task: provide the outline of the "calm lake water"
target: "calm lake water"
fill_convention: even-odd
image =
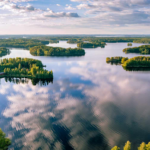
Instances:
[[[150,121],[150,72],[132,72],[126,71],[120,66],[105,64],[106,57],[119,56],[131,57],[138,56],[135,54],[125,54],[121,51],[127,47],[127,43],[108,43],[105,48],[85,49],[87,55],[80,57],[51,57],[33,56],[26,50],[11,48],[11,54],[2,58],[17,57],[25,57],[39,59],[46,65],[48,70],[53,70],[54,74],[54,82],[47,85],[38,85],[34,86],[30,80],[26,83],[18,83],[18,84],[1,79],[0,90],[0,127],[12,141],[12,145],[8,148],[11,150],[75,150],[109,150],[116,145],[122,147],[127,140],[130,140],[134,150],[142,141],[149,142],[150,140],[150,129],[149,131]],[[60,41],[60,44],[49,44],[49,46],[72,47],[72,48],[76,47],[76,44],[67,44],[66,41]],[[143,45],[134,43],[133,46],[138,46]]]

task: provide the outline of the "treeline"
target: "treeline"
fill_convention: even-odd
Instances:
[[[7,47],[20,48],[24,48],[29,49],[30,47],[39,46],[37,45],[41,45],[45,44],[43,45],[49,44],[49,41],[42,41],[35,39],[28,39],[23,38],[19,39],[0,39],[0,47]]]
[[[127,46],[132,46],[132,43],[128,43]]]
[[[89,41],[91,43],[103,42],[108,43],[124,42],[140,43],[150,43],[150,37],[97,37],[87,36],[83,35],[85,36],[36,36],[38,37],[34,36],[33,38],[35,39],[44,40],[65,40],[69,42],[67,43],[78,43],[80,40],[80,42]]]
[[[59,40],[51,40],[48,42],[53,44],[54,43],[59,43]]]
[[[67,43],[74,44],[82,42],[81,39],[69,39],[67,42]]]
[[[145,142],[142,142],[137,149],[140,150],[150,150],[150,141],[147,145]],[[127,141],[123,149],[126,150],[131,150],[131,142],[129,141]],[[112,150],[120,150],[120,147],[116,146],[111,149]]]
[[[107,63],[116,64],[122,64],[127,60],[129,59],[126,57],[107,57],[106,60]]]
[[[48,71],[42,68],[44,67],[41,61],[33,59],[25,58],[8,58],[10,59],[5,59],[1,60],[0,65],[1,72],[3,72],[5,73],[4,76],[0,76],[3,77],[16,77],[25,78],[29,78],[33,79],[31,78],[44,79],[52,79],[53,77],[53,73],[52,71]]]
[[[6,136],[4,132],[3,132],[1,128],[0,129],[0,150],[6,150],[9,148],[7,147],[11,145],[11,141],[8,137],[7,139]]]
[[[123,67],[128,68],[150,68],[150,57],[139,56],[137,57],[131,58],[126,61],[122,64]]]
[[[142,45],[142,46],[130,48],[127,48],[123,49],[123,52],[128,53],[135,53],[146,54],[150,54],[150,45]]]
[[[132,68],[130,69],[135,68],[141,68],[142,71],[142,68],[148,68],[146,69],[150,68],[150,57],[138,56],[136,57],[134,57],[129,59],[126,57],[113,57],[109,58],[109,57],[106,58],[106,62],[109,63],[114,64],[112,63],[117,64],[115,63],[120,64],[125,68],[129,69]]]
[[[81,56],[85,55],[85,53],[84,49],[78,48],[73,48],[75,49],[69,48],[65,49],[67,48],[55,47],[50,47],[42,45],[43,46],[37,46],[30,48],[30,53],[35,56]]]
[[[85,42],[81,42],[77,44],[77,47],[84,48],[92,48],[101,47],[105,47],[106,43],[102,42],[96,43],[91,43]]]
[[[0,57],[4,56],[8,54],[10,54],[10,50],[4,47],[0,47]]]

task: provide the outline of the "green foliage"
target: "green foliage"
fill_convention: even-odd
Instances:
[[[150,54],[150,45],[143,45],[139,47],[127,48],[124,49],[123,52],[128,53],[135,53],[146,54]]]
[[[9,145],[11,145],[11,143],[10,139],[6,138],[6,136],[4,132],[0,129],[0,150],[7,150]]]
[[[32,47],[45,44],[49,44],[49,41],[42,41],[35,39],[0,39],[0,47],[10,47],[21,48],[25,48],[30,49],[28,48]]]
[[[85,55],[85,51],[83,49],[77,48],[71,49],[73,48],[67,48],[67,49],[59,47],[50,47],[42,45],[43,46],[37,46],[30,48],[30,53],[35,56],[81,56]]]
[[[4,47],[0,47],[0,57],[4,56],[8,54],[10,54],[10,50]]]
[[[50,40],[49,43],[59,43],[59,40]]]
[[[114,64],[112,63],[116,64],[120,64],[126,61],[128,58],[118,57],[110,57],[112,58],[108,57],[106,59],[107,64],[108,63]]]
[[[116,146],[115,146],[110,150],[120,150],[120,148]]]
[[[89,43],[87,42],[81,42],[77,44],[77,47],[84,48],[92,48],[101,47],[105,47],[106,43],[102,42]]]
[[[1,72],[3,72],[6,74],[3,76],[10,77],[22,77],[22,78],[24,77],[31,78],[46,79],[53,78],[53,73],[52,71],[48,71],[44,69],[43,70],[43,65],[41,61],[33,59],[25,58],[10,58],[8,59],[4,59],[1,61],[0,68],[1,68]]]
[[[131,144],[128,140],[124,147],[124,150],[131,150]]]
[[[139,56],[137,57],[136,57],[129,59],[128,60],[124,62],[122,66],[126,68],[150,68],[150,57]]]
[[[128,43],[127,46],[132,46],[132,43]]]
[[[150,142],[147,144],[146,145],[143,141],[138,148],[138,150],[150,150]],[[131,144],[128,140],[124,147],[124,150],[131,150]],[[116,146],[111,149],[112,150],[119,150],[121,149],[117,146]]]

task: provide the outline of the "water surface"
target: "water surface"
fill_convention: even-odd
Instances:
[[[33,56],[26,50],[17,49],[13,48],[10,55],[4,57],[2,58],[17,57],[25,57],[39,59],[46,65],[48,70],[53,70],[54,74],[54,82],[47,85],[38,85],[34,86],[30,80],[26,83],[18,83],[18,84],[1,79],[0,90],[0,126],[7,136],[11,138],[12,144],[10,150],[64,150],[110,150],[113,146],[117,145],[122,147],[127,140],[131,140],[134,149],[143,141],[147,142],[150,141],[150,133],[149,129],[150,123],[149,117],[150,111],[149,106],[150,108],[150,72],[132,72],[126,71],[120,66],[105,64],[106,57],[119,56],[131,57],[138,56],[137,54],[125,54],[121,51],[127,47],[127,43],[108,43],[106,47],[104,48],[85,49],[87,55],[80,57],[55,57]],[[49,46],[72,47],[72,48],[76,47],[76,44],[67,44],[66,41],[61,41],[57,44],[49,44]],[[133,46],[138,46],[143,45],[133,43]]]

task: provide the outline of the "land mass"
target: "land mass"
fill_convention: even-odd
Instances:
[[[94,48],[101,47],[105,47],[106,43],[105,42],[93,43],[83,42],[81,42],[77,44],[77,47],[84,48]]]
[[[29,49],[31,47],[42,45],[50,44],[49,43],[49,41],[43,41],[35,39],[27,39],[23,38],[21,39],[0,39],[0,47],[7,47],[20,48],[24,48]]]
[[[75,49],[69,48],[65,49],[67,48],[56,47],[52,47],[41,45],[43,46],[37,46],[30,48],[30,53],[35,56],[84,56],[85,54],[85,53],[84,49],[78,48],[73,48]]]
[[[13,58],[5,59],[1,60],[0,65],[0,70],[1,74],[0,76],[1,78],[6,77],[16,77],[21,78],[38,79],[53,79],[53,73],[52,71],[48,71],[42,68],[44,67],[44,66],[41,61],[33,59],[25,58],[21,58],[17,57],[19,58]]]
[[[107,57],[106,60],[107,63],[115,64],[119,64],[122,65],[123,68],[129,70],[149,70],[150,68],[150,57],[140,56],[136,56],[138,57],[134,57],[129,59],[126,57],[110,57],[112,58]]]
[[[10,50],[4,47],[0,47],[0,57],[2,57],[6,55],[10,54]]]
[[[128,53],[132,53],[145,54],[150,54],[150,45],[142,45],[142,46],[130,48],[127,48],[123,49],[123,52]]]

